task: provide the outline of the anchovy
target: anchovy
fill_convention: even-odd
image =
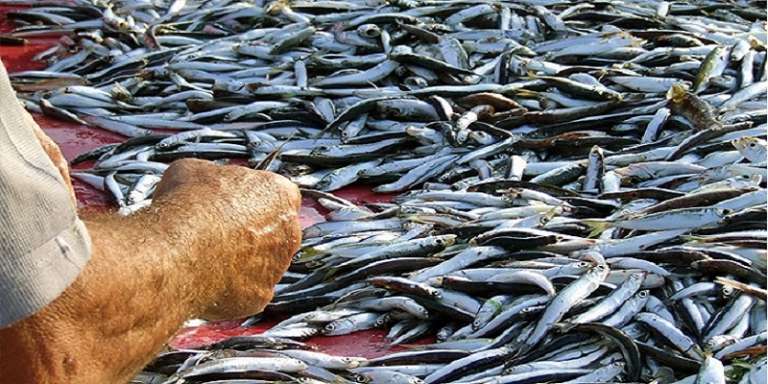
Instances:
[[[701,377],[712,377],[707,351],[724,363],[723,372],[743,372],[741,359],[755,366],[747,376],[765,373],[765,364],[755,357],[765,331],[766,65],[764,11],[758,2],[557,2],[541,0],[518,2],[361,1],[355,0],[220,2],[181,0],[162,2],[96,2],[87,0],[62,4],[8,0],[4,4],[25,5],[6,14],[15,27],[8,42],[48,35],[65,36],[36,57],[42,69],[10,74],[20,101],[32,112],[117,133],[121,138],[76,158],[78,187],[106,190],[126,215],[151,206],[158,181],[172,160],[190,157],[229,161],[286,175],[303,188],[304,203],[315,204],[326,221],[305,226],[301,248],[263,313],[248,319],[243,326],[259,325],[268,336],[177,353],[148,366],[145,373],[166,375],[168,384],[181,381],[346,382],[357,380],[416,383],[420,380],[483,383],[680,380],[706,366]],[[409,343],[438,334],[442,343],[416,352],[382,351],[363,371],[351,360],[307,352],[309,345],[266,337],[311,338],[375,328],[392,329],[388,343]],[[261,360],[236,371],[230,359],[298,359],[306,369],[275,369]],[[212,366],[220,368],[183,378],[188,371]],[[356,185],[369,186],[376,195],[361,195]]]
[[[606,265],[598,265],[592,269],[583,276],[558,293],[547,306],[532,332],[524,341],[524,346],[530,349],[538,344],[548,331],[579,301],[587,297],[595,290],[608,274],[609,270]]]

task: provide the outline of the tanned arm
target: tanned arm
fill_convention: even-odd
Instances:
[[[157,189],[152,206],[128,218],[111,215],[83,216],[93,242],[93,255],[82,274],[58,299],[38,313],[6,329],[0,329],[0,384],[84,384],[125,383],[158,353],[186,319],[197,317],[216,319],[243,317],[260,311],[271,300],[274,286],[288,267],[291,257],[299,247],[301,231],[298,221],[300,194],[294,185],[280,176],[235,166],[219,166],[200,160],[181,160],[171,165]]]

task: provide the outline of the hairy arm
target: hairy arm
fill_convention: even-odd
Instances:
[[[271,300],[274,286],[283,274],[300,243],[300,228],[297,218],[300,200],[297,188],[281,176],[234,166],[220,167],[204,161],[184,160],[173,164],[166,173],[151,207],[129,218],[104,215],[83,217],[92,239],[93,247],[92,259],[78,278],[58,299],[38,313],[6,329],[0,329],[0,383],[53,383],[84,384],[125,383],[160,350],[186,319],[193,317],[218,318],[237,318],[260,311]]]

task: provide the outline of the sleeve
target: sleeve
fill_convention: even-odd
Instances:
[[[90,257],[90,239],[84,225],[78,218],[61,175],[46,154],[33,133],[34,121],[21,105],[12,89],[4,66],[0,63],[0,328],[34,314],[59,296],[76,278]]]

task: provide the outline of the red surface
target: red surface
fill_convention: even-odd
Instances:
[[[102,130],[61,121],[40,115],[33,115],[36,121],[52,139],[58,143],[65,157],[70,160],[79,154],[106,144],[122,141],[122,136]],[[379,330],[362,332],[352,335],[333,337],[315,337],[308,341],[326,352],[339,355],[371,357],[380,356],[394,350],[402,350],[403,347],[389,348],[383,338],[385,333]],[[223,321],[181,330],[170,344],[176,348],[192,348],[218,341],[231,336],[257,334],[269,327],[261,323],[257,327],[246,328],[239,327],[240,321]],[[33,56],[57,42],[57,38],[37,38],[22,46],[0,46],[0,56],[9,73],[19,71],[45,68],[45,64],[32,61]],[[107,196],[101,192],[74,179],[73,181],[80,208],[91,209],[107,209],[113,207]],[[357,203],[388,201],[389,196],[373,194],[368,187],[354,186],[340,191],[336,194]],[[303,227],[324,220],[322,207],[312,200],[304,199],[300,215]],[[5,14],[14,8],[0,6],[0,33],[11,31],[12,25],[5,19]],[[73,169],[87,169],[91,164],[80,164]]]

